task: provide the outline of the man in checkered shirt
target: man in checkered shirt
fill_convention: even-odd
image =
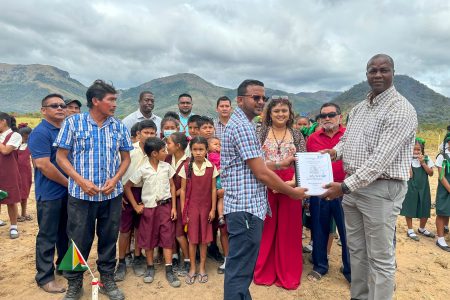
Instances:
[[[224,291],[224,299],[228,300],[243,299],[251,299],[249,288],[252,281],[255,266],[259,250],[265,216],[270,210],[268,203],[265,185],[294,199],[304,199],[306,190],[302,188],[292,188],[283,181],[272,171],[268,168],[264,162],[260,143],[256,135],[255,127],[251,120],[262,113],[266,101],[264,84],[256,80],[245,80],[239,86],[237,92],[237,102],[238,106],[228,122],[222,137],[221,166],[221,175],[222,185],[225,191],[224,202],[224,210],[226,217],[229,236],[229,254],[225,270]],[[267,165],[275,164],[277,168],[287,167],[289,160],[277,162],[267,162]]]
[[[401,208],[406,192],[417,124],[417,113],[407,99],[397,92],[393,84],[394,70],[394,61],[389,55],[377,54],[368,61],[366,74],[371,90],[366,99],[354,107],[350,113],[346,131],[341,140],[333,149],[324,151],[330,153],[333,159],[342,159],[347,176],[343,183],[331,183],[326,185],[328,191],[322,196],[326,199],[333,199],[345,193],[342,203],[345,215],[345,221],[351,265],[351,299],[392,299],[395,283],[395,257],[394,236],[396,220]]]

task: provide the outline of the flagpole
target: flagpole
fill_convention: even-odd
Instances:
[[[86,262],[86,266],[87,266],[90,273],[93,279],[95,278],[95,277],[92,272],[87,261],[83,256],[81,252],[78,248],[73,240],[74,239],[71,239],[73,244],[77,251],[81,256],[84,262]]]

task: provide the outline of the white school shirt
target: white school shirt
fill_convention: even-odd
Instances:
[[[415,168],[420,168],[421,166],[420,162],[417,158],[413,158],[411,162],[411,166]],[[428,159],[427,164],[429,168],[433,168],[435,165],[429,156]]]
[[[192,167],[193,171],[196,176],[203,176],[205,173],[207,167],[214,167],[213,176],[213,178],[217,177],[219,174],[215,166],[213,166],[211,162],[209,160],[205,159],[205,160],[201,166],[200,169],[195,162],[192,163]],[[181,177],[185,179],[187,178],[186,171],[185,173],[185,168],[182,168],[178,174]]]
[[[131,158],[130,164],[127,170],[123,176],[122,177],[122,184],[125,185],[126,183],[135,172],[143,165],[145,161],[148,161],[147,155],[144,153],[139,144],[139,142],[137,142],[133,144],[134,149],[130,151],[130,160]],[[134,185],[137,187],[142,187],[142,184],[138,185]]]
[[[440,168],[442,167],[442,164],[444,160],[444,156],[440,154],[439,154],[436,159],[435,167],[436,166]],[[445,153],[447,153],[450,157],[450,150],[448,147],[445,151]]]
[[[177,170],[180,165],[181,164],[185,162],[187,158],[187,157],[188,156],[184,155],[180,158],[178,162],[175,163],[175,159],[176,160],[174,155],[172,155],[172,157],[171,166],[175,169],[173,170]]]
[[[133,173],[129,180],[135,184],[142,184],[142,193],[141,198],[145,208],[152,208],[156,207],[158,201],[169,199],[172,197],[170,190],[170,179],[174,176],[175,172],[172,166],[168,163],[160,161],[156,171],[147,159],[142,166],[137,171]]]
[[[7,145],[13,146],[14,150],[18,149],[19,147],[22,143],[22,137],[19,133],[15,132],[13,132],[13,133],[9,140],[6,144]],[[7,135],[13,131],[10,129],[9,129],[2,133],[0,133],[0,143],[3,143],[6,138]]]

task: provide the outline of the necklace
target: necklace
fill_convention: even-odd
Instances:
[[[273,127],[271,127],[272,133],[274,138],[277,145],[277,154],[280,155],[281,153],[281,144],[283,143],[286,136],[287,130],[287,126],[285,129],[284,134],[281,140],[279,142],[278,140],[273,129]]]

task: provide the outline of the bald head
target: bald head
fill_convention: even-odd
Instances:
[[[391,66],[392,70],[394,70],[394,62],[392,58],[389,55],[385,54],[375,54],[367,63],[366,70],[367,70],[374,60],[379,59],[383,59],[387,61],[390,66]]]

